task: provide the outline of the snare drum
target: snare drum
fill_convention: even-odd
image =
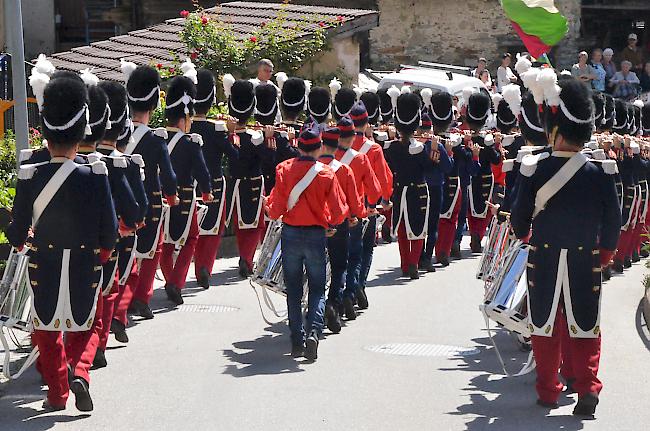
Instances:
[[[281,252],[281,238],[282,222],[278,220],[271,220],[254,265],[251,281],[256,284],[280,294],[286,295],[286,291],[283,278]]]

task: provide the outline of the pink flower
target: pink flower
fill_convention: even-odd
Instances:
[[[189,11],[185,10],[181,10],[183,11],[180,11],[180,16],[183,18],[187,18],[189,15]]]
[[[257,37],[253,36],[251,36],[249,40],[250,40],[250,42],[256,43],[257,41]]]
[[[321,21],[321,22],[318,23],[318,24],[321,28],[324,27],[325,27],[325,23]]]
[[[169,72],[170,74],[174,74],[175,73],[175,69],[172,67],[173,68],[169,68]]]
[[[190,56],[192,60],[194,60],[198,57],[198,53],[196,51],[192,51],[194,52],[191,52]]]
[[[260,23],[261,27],[265,27],[266,26],[266,22],[264,21]]]
[[[209,21],[208,17],[204,16],[201,18],[201,22],[203,25],[207,25],[208,21]]]
[[[344,20],[344,17],[340,15],[338,16],[337,16],[336,20],[340,22]]]
[[[162,69],[163,65],[160,63],[159,62],[156,66],[157,69]]]

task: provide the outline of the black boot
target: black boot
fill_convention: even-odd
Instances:
[[[354,320],[358,317],[354,308],[354,304],[352,299],[348,297],[347,297],[343,299],[343,304],[345,312],[345,316],[347,320]]]
[[[458,242],[454,241],[454,242],[452,245],[450,253],[450,257],[459,259],[463,256],[461,256],[460,247],[460,242]]]
[[[558,404],[557,402],[551,403],[553,402],[547,402],[540,399],[538,399],[536,403],[538,405],[545,408],[549,409],[553,409],[558,408]]]
[[[209,289],[210,286],[209,281],[210,283],[210,275],[205,267],[201,267],[199,270],[197,278],[197,284],[205,289]]]
[[[356,297],[357,303],[359,308],[364,310],[368,309],[369,305],[367,296],[365,292],[365,288],[360,287],[356,292]]]
[[[640,261],[640,257],[638,252],[636,251],[635,250],[632,254],[631,258],[631,262],[636,263]]]
[[[98,348],[96,351],[95,357],[94,357],[91,369],[94,370],[106,367],[107,366],[107,362],[104,351]]]
[[[472,253],[482,253],[481,239],[479,235],[477,234],[471,234],[471,239],[470,246]]]
[[[632,262],[631,257],[627,256],[624,259],[623,265],[625,269],[631,268],[632,264]]]
[[[318,358],[318,348],[319,342],[317,334],[313,331],[309,336],[306,341],[305,353],[304,354],[305,358],[309,360],[314,361]]]
[[[89,385],[84,379],[76,376],[70,386],[70,390],[75,394],[75,405],[78,410],[82,412],[89,412],[93,410],[93,404],[92,399],[89,392]]]
[[[410,279],[414,280],[415,279],[419,279],[419,274],[417,265],[413,264],[410,264],[408,268],[408,274],[410,278]]]
[[[574,384],[576,379],[574,378],[568,378],[566,382],[564,393],[567,395],[576,393],[575,389],[574,391],[573,384]]]
[[[419,264],[419,268],[424,271],[429,272],[435,272],[436,270],[434,266],[433,267],[432,259],[427,257],[423,257],[420,261]]]
[[[126,328],[124,324],[120,321],[116,319],[112,319],[111,323],[110,330],[114,335],[116,340],[122,343],[128,343],[129,339],[126,333]]]
[[[145,319],[149,320],[154,318],[154,315],[148,304],[136,299],[132,301],[131,307],[133,307],[134,313],[139,315]]]
[[[299,343],[301,344],[293,344],[292,347],[291,356],[294,358],[298,358],[304,356],[305,352],[305,347],[303,343]]]
[[[624,266],[622,262],[615,259],[611,266],[612,271],[615,273],[623,273],[624,269]]]
[[[442,267],[446,267],[449,266],[450,262],[449,261],[449,257],[445,255],[442,255],[437,258],[438,263],[442,265]]]
[[[606,267],[602,269],[602,277],[603,281],[609,281],[611,278],[611,270],[610,266],[606,266]]]
[[[392,238],[390,230],[390,227],[385,224],[383,225],[382,226],[381,233],[382,239],[386,244],[392,243]]]
[[[165,289],[168,299],[172,302],[177,305],[180,305],[184,303],[183,299],[182,298],[180,289],[179,289],[174,285],[170,283],[166,283],[168,284],[165,284]]]
[[[247,263],[244,259],[240,258],[239,261],[239,275],[244,279],[248,278],[252,273],[252,272]]]
[[[339,314],[337,310],[334,306],[330,304],[326,304],[325,313],[326,326],[331,332],[336,334],[340,333],[342,324]]]
[[[592,417],[595,413],[596,407],[599,401],[597,393],[588,393],[579,399],[573,411],[573,415],[581,416],[585,416]]]

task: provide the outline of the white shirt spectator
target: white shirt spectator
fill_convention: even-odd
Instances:
[[[516,75],[512,71],[510,67],[506,66],[500,66],[497,71],[497,91],[500,93],[503,87],[512,83],[516,79]]]

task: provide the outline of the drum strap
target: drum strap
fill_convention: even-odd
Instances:
[[[170,155],[172,154],[179,140],[186,134],[182,132],[177,132],[171,139],[168,144],[168,151]]]
[[[76,169],[78,165],[72,160],[66,160],[50,179],[34,201],[32,212],[32,225],[35,229],[42,214],[58,191],[67,179]]]
[[[329,163],[329,165],[335,173],[340,169],[343,164],[343,163],[335,159],[331,159],[333,160]]]
[[[588,160],[584,154],[578,152],[573,156],[537,191],[535,199],[535,208],[533,214],[533,219],[542,211],[544,210],[549,200],[556,194],[573,178],[580,168],[586,164]]]
[[[341,159],[340,162],[343,164],[349,165],[352,161],[359,153],[350,147],[344,154]]]
[[[141,140],[144,136],[150,129],[146,124],[140,124],[135,130],[132,135],[130,140],[125,149],[124,154],[131,155]]]
[[[310,168],[300,181],[295,185],[291,191],[288,199],[287,208],[289,210],[293,209],[297,203],[299,198],[317,176],[319,172],[325,168],[324,164],[320,162],[316,162],[315,164],[310,167]]]
[[[488,315],[484,311],[483,313],[488,334],[498,359],[502,367],[503,373],[508,377],[517,377],[525,375],[529,373],[535,369],[536,363],[534,358],[534,354],[532,350],[530,352],[526,364],[524,364],[520,371],[514,374],[509,373],[506,368],[505,363],[497,346],[494,340],[490,326],[489,319]]]

